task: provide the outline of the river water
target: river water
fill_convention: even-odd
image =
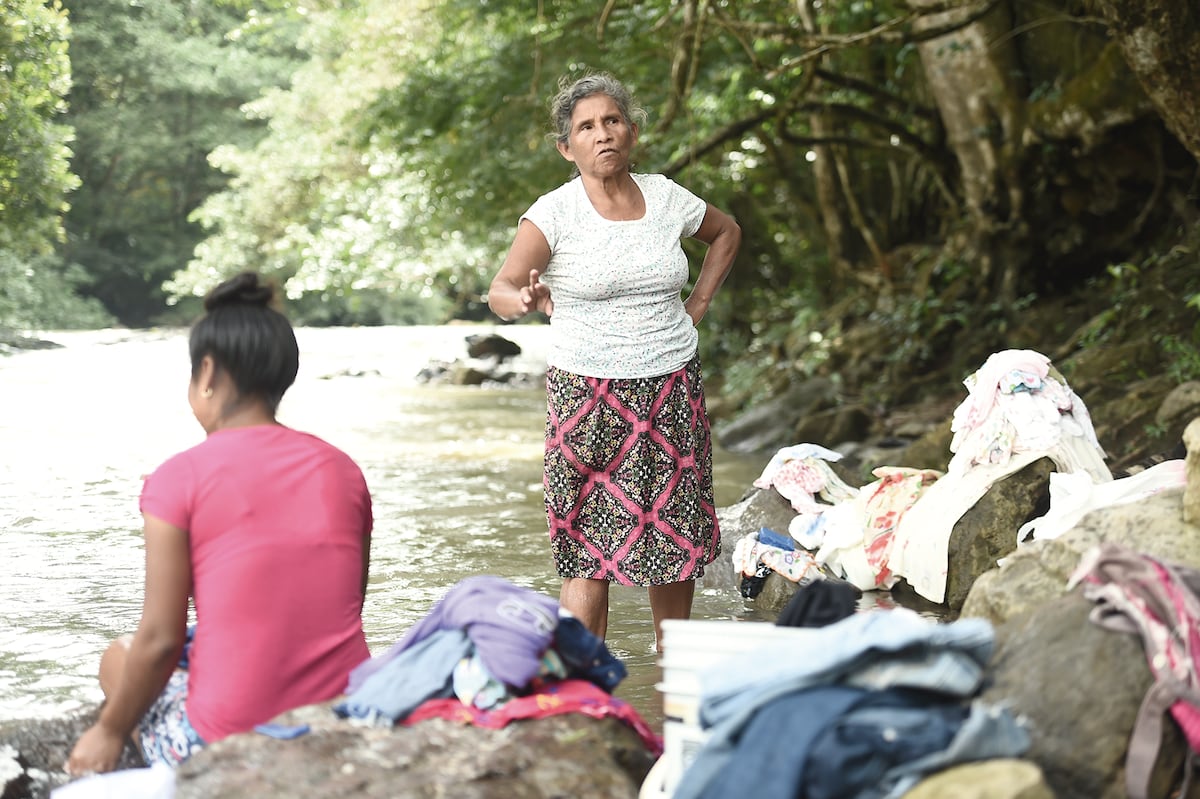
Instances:
[[[185,398],[189,372],[185,330],[42,333],[61,347],[0,356],[0,719],[48,717],[96,702],[101,696],[95,676],[100,654],[113,637],[134,630],[140,614],[143,557],[138,500],[142,477],[169,456],[203,439]],[[518,365],[539,370],[544,362],[548,329],[542,326],[484,327],[420,327],[300,329],[300,375],[281,405],[279,421],[320,436],[349,453],[361,465],[373,495],[375,518],[371,574],[363,619],[372,653],[388,648],[460,578],[487,572],[556,597],[559,583],[551,562],[542,506],[541,467],[545,393],[540,390],[422,385],[415,374],[431,360],[466,357],[465,336],[495,331],[523,346]],[[659,674],[645,589],[613,587],[608,646],[630,669],[617,692],[656,726],[661,723],[661,700],[654,688]],[[735,503],[766,461],[718,451],[713,455],[718,506]],[[740,596],[702,590],[697,593],[694,618],[742,618],[748,613]]]

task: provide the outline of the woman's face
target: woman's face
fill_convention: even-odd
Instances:
[[[629,123],[622,114],[618,105],[610,96],[598,94],[586,97],[578,101],[572,114],[571,125],[567,142],[558,144],[559,151],[566,160],[575,163],[581,174],[590,177],[606,177],[628,172],[631,153],[637,139],[637,127]]]

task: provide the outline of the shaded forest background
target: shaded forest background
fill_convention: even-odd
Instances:
[[[1163,373],[1176,383],[1200,377],[1200,168],[1200,11],[1192,0],[632,0],[503,2],[499,0],[0,0],[0,330],[187,324],[198,313],[197,297],[227,274],[250,268],[275,276],[286,289],[289,313],[298,324],[404,324],[487,319],[484,293],[524,209],[570,173],[547,139],[546,102],[560,78],[604,68],[628,82],[650,114],[636,159],[639,171],[664,172],[737,217],[744,230],[744,250],[704,325],[702,343],[719,408],[742,409],[815,375],[830,377],[846,400],[877,413],[949,392],[993,350],[1026,345],[1056,357],[1086,350],[1114,353],[1104,373],[1115,387]]]

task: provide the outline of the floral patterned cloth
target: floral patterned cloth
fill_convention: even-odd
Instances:
[[[180,765],[206,745],[188,720],[186,710],[186,703],[188,692],[188,673],[180,668],[172,674],[167,684],[143,717],[138,726],[139,741],[145,762],[149,766],[158,763],[174,767]]]

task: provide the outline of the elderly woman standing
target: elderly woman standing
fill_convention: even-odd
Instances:
[[[697,349],[697,326],[729,271],[740,244],[741,230],[731,217],[662,175],[631,173],[630,160],[644,113],[619,81],[602,72],[562,84],[551,105],[558,152],[578,169],[575,178],[539,198],[520,219],[514,241],[489,290],[489,306],[508,321],[536,310],[551,316],[552,343],[548,359],[548,408],[544,477],[546,509],[554,559],[563,583],[560,602],[598,636],[606,635],[610,583],[647,586],[660,649],[662,620],[689,617],[696,579],[720,552],[720,536],[714,508],[710,436]],[[690,272],[680,241],[691,236],[709,245],[697,281],[685,301],[681,296]]]

